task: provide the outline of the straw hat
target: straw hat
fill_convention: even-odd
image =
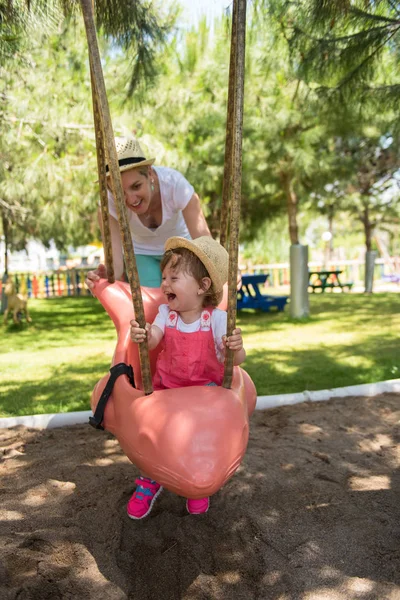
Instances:
[[[130,169],[153,164],[156,158],[146,159],[142,149],[138,141],[132,137],[116,137],[115,142],[119,166],[121,173]],[[106,175],[109,176],[110,174],[108,165],[106,165]]]
[[[194,253],[205,266],[209,274],[213,284],[215,292],[219,293],[228,279],[228,270],[229,256],[227,251],[219,242],[208,236],[204,236],[191,240],[181,237],[174,236],[168,239],[165,245],[165,250],[172,250],[178,248],[185,248]]]

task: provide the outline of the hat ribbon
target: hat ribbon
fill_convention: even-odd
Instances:
[[[142,162],[146,160],[146,158],[142,157],[133,157],[131,158],[127,158],[118,160],[118,163],[120,167],[130,164],[132,164]],[[106,165],[106,173],[108,173],[109,169],[108,165]]]

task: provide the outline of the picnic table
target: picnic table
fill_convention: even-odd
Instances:
[[[309,271],[309,281],[308,285],[311,289],[313,293],[320,288],[322,294],[326,289],[340,288],[343,292],[346,287],[350,291],[353,285],[353,282],[341,282],[341,281],[339,276],[344,272],[341,270],[323,270],[319,271]]]
[[[245,308],[259,309],[264,311],[268,311],[273,307],[277,308],[278,311],[283,311],[289,296],[276,296],[261,294],[260,285],[264,285],[270,274],[243,274],[242,279],[241,286],[237,293],[237,306],[238,310]]]

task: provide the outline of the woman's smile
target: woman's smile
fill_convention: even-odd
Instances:
[[[131,209],[135,209],[142,205],[143,199],[140,199],[134,202],[130,202],[132,203],[127,202],[127,207]]]

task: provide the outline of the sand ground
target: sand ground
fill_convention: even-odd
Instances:
[[[164,490],[148,519],[133,522],[126,516],[126,504],[134,487],[137,470],[122,453],[114,437],[85,425],[42,431],[19,427],[0,431],[2,451],[1,486],[0,599],[5,600],[55,600],[60,599],[105,600],[400,600],[400,395],[388,394],[373,398],[347,398],[318,403],[308,403],[255,412],[251,421],[251,436],[247,453],[239,471],[213,499],[208,514],[194,517],[186,513],[184,499]]]

